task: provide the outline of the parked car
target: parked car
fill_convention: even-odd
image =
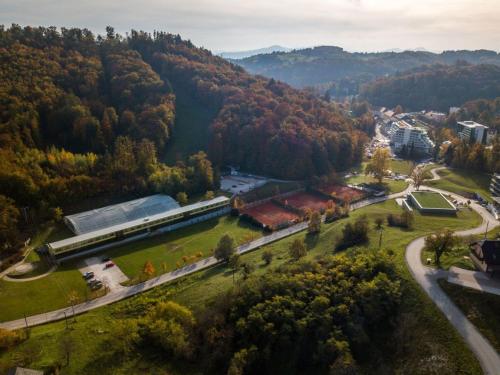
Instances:
[[[89,272],[85,272],[83,275],[83,278],[87,280],[92,279],[94,276],[94,272],[90,271],[87,271]]]
[[[102,262],[110,262],[111,260],[111,258],[106,256],[103,258],[102,257]]]
[[[91,286],[97,283],[103,283],[98,279],[90,279],[92,280],[88,280],[87,283],[88,286],[93,287]]]
[[[102,288],[103,284],[101,281],[97,281],[97,282],[91,284],[90,286],[91,290],[97,290],[101,288]]]
[[[105,269],[111,268],[112,267],[116,265],[112,262],[110,261],[105,264]]]

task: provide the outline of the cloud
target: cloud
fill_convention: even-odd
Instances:
[[[295,47],[325,44],[338,45],[350,50],[382,50],[396,47],[411,48],[422,46],[433,50],[467,48],[499,48],[497,37],[500,33],[500,7],[497,0],[335,0],[174,0],[145,0],[141,1],[121,0],[57,0],[0,0],[0,23],[8,25],[13,22],[21,24],[87,27],[96,32],[103,33],[106,25],[113,25],[117,31],[124,33],[132,28],[149,31],[162,30],[180,34],[198,44],[214,50],[241,50],[279,44]]]

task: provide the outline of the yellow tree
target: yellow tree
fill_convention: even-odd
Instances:
[[[155,275],[156,271],[151,261],[150,262],[149,260],[145,262],[143,269],[143,274],[148,278],[149,278]]]
[[[386,148],[377,148],[372,157],[371,161],[366,165],[365,170],[365,175],[371,174],[377,179],[379,183],[381,183],[387,169],[388,169],[390,157],[390,151]]]

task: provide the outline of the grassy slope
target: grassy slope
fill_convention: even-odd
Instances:
[[[441,180],[429,181],[425,183],[431,186],[460,194],[478,192],[484,199],[490,199],[489,185],[491,177],[487,174],[483,173],[475,173],[471,171],[467,171],[454,169],[452,170],[442,170],[437,172],[441,176]]]
[[[471,321],[500,353],[500,322],[499,318],[500,308],[500,296],[486,293],[452,284],[444,280],[439,280],[440,285],[448,295],[467,317]]]
[[[451,374],[480,374],[481,370],[476,360],[446,319],[413,281],[404,262],[404,248],[413,238],[433,231],[436,227],[463,228],[478,225],[480,218],[471,211],[463,211],[457,218],[445,217],[429,217],[416,214],[415,230],[407,231],[395,228],[385,228],[383,246],[394,250],[396,263],[405,291],[396,334],[404,343],[397,353],[384,352],[380,357],[381,361],[398,373],[426,374],[430,373]],[[74,335],[77,339],[78,355],[73,358],[69,368],[64,373],[72,374],[97,371],[95,359],[106,336],[106,327],[116,311],[120,310],[122,314],[143,313],[145,301],[149,298],[173,299],[188,306],[196,311],[200,311],[218,295],[232,286],[232,277],[225,267],[219,266],[187,277],[177,282],[159,287],[151,291],[114,305],[95,310],[79,317],[72,327]],[[0,357],[0,362],[34,348],[41,353],[33,356],[32,367],[39,367],[51,363],[58,358],[57,341],[65,333],[64,324],[61,322],[33,328],[31,338],[10,353]],[[307,257],[311,259],[318,255],[331,252],[334,242],[345,222],[364,214],[368,215],[371,222],[378,216],[383,216],[391,212],[400,212],[400,208],[392,201],[370,206],[355,212],[348,219],[325,225],[319,237],[308,241],[309,252]],[[288,244],[296,238],[303,238],[304,234],[298,234],[243,256],[243,261],[254,263],[256,266],[255,277],[289,260],[288,253]],[[120,362],[120,370],[125,371],[140,368],[149,373],[155,371],[162,361],[143,359],[138,362]],[[264,266],[260,258],[264,249],[271,249],[274,255],[274,260],[270,266]],[[186,369],[185,363],[168,370],[172,374],[201,373],[202,369],[198,372]],[[370,235],[372,244],[378,243],[378,234],[372,229]],[[98,369],[103,373],[111,373],[109,369]],[[367,373],[374,373],[368,364]]]
[[[378,185],[377,180],[371,176],[364,175],[364,170],[366,166],[367,162],[363,162],[357,170],[359,174],[351,177],[345,180],[346,183],[351,184],[357,184],[364,183],[369,184]],[[407,181],[397,181],[390,179],[383,179],[382,187],[386,190],[387,193],[396,193],[405,190],[408,185]],[[389,169],[395,172],[406,175],[410,173],[413,164],[409,161],[401,160],[395,160],[391,159],[389,165]]]
[[[175,268],[177,262],[182,262],[182,255],[190,256],[200,252],[206,257],[212,254],[212,250],[222,235],[229,232],[238,244],[249,241],[253,238],[261,236],[262,232],[229,216],[226,216],[190,226],[168,234],[133,243],[107,251],[106,255],[111,256],[124,273],[131,278],[138,276],[147,260],[151,261],[158,273],[167,272]],[[30,315],[60,308],[69,305],[67,296],[70,291],[76,291],[83,301],[87,296],[87,289],[75,262],[59,268],[53,273],[43,278],[33,281],[16,283],[0,280],[0,300],[8,302],[0,310],[0,321],[10,320],[20,318],[25,314]],[[56,236],[59,232],[56,227],[51,233]]]
[[[141,274],[144,263],[148,260],[152,262],[158,274],[174,270],[178,261],[183,266],[182,259],[183,255],[192,256],[201,251],[203,258],[212,255],[214,248],[222,235],[229,233],[235,240],[237,244],[248,242],[263,235],[261,231],[231,216],[225,216],[194,225],[169,233],[149,239],[129,244],[106,251],[106,255],[111,256],[114,261],[129,278],[133,278]]]
[[[30,315],[39,313],[64,307],[69,305],[68,298],[68,294],[73,291],[77,292],[82,301],[86,298],[87,289],[86,285],[79,272],[72,264],[68,264],[59,268],[54,272],[47,276],[38,280],[22,282],[12,282],[0,280],[0,297],[2,302],[0,312],[0,321],[5,321],[15,319],[22,318],[23,314]]]
[[[180,88],[176,88],[176,116],[174,128],[171,141],[167,149],[162,158],[165,163],[173,164],[178,160],[183,160],[188,156],[202,150],[206,151],[209,137],[209,127],[216,114],[207,107],[196,102],[190,95],[186,95]]]

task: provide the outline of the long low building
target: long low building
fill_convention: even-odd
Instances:
[[[156,214],[105,228],[93,231],[58,241],[46,244],[45,249],[51,255],[53,259],[58,260],[92,248],[117,241],[143,233],[147,233],[166,226],[171,226],[179,223],[188,221],[202,216],[207,219],[221,215],[229,211],[230,207],[230,199],[222,196],[213,199],[196,203],[182,207],[171,209],[165,212]]]

